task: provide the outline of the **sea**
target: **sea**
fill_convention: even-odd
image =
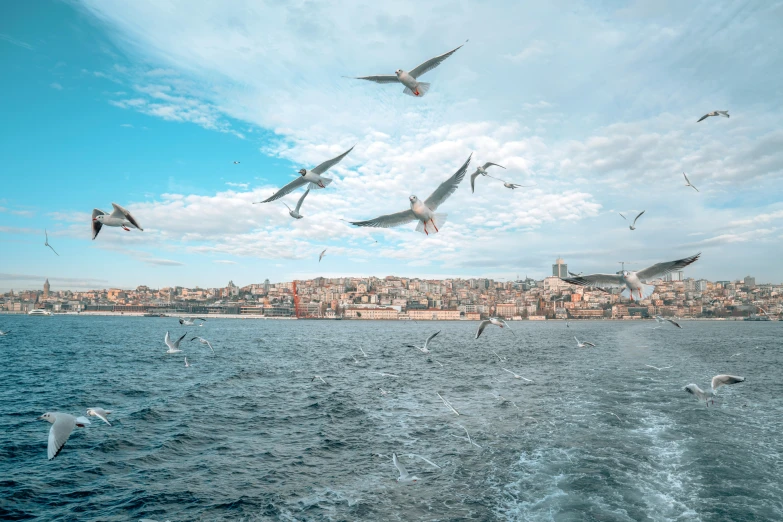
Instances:
[[[509,329],[489,326],[476,341],[477,322],[299,321],[208,319],[203,326],[180,326],[176,318],[52,316],[0,316],[0,351],[5,369],[0,380],[0,519],[62,521],[465,521],[740,521],[783,520],[783,362],[780,322],[681,321],[682,329],[649,321],[512,321]],[[58,457],[47,460],[48,423],[36,417],[54,411],[81,415],[95,406],[111,410],[110,427],[93,416],[91,426],[76,429]],[[713,406],[683,391],[690,382],[708,389],[711,377],[722,372],[746,377],[746,382],[720,388]],[[176,338],[186,333],[182,353],[166,355],[165,332]],[[398,483],[393,452],[417,482]],[[436,331],[428,355],[406,345],[420,346]],[[194,335],[210,340],[215,352],[193,340]],[[596,344],[578,349],[574,337]]]

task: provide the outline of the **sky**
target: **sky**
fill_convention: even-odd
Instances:
[[[413,2],[234,0],[141,0],[0,2],[0,230],[0,290],[39,288],[47,277],[53,290],[122,287],[214,287],[317,277],[364,276],[539,278],[550,275],[554,258],[563,257],[573,272],[615,272],[623,260],[631,270],[701,252],[703,258],[686,270],[686,276],[719,280],[755,276],[758,282],[782,282],[783,197],[783,31],[783,1],[555,1],[525,5],[517,1]],[[492,175],[530,187],[510,190],[494,179],[480,177],[472,194],[468,177],[439,210],[449,215],[440,233],[428,237],[414,231],[415,223],[391,229],[358,228],[346,223],[408,209],[410,194],[425,198],[472,154],[471,167],[490,161],[504,166]],[[289,182],[300,168],[310,168],[355,146],[354,150],[326,175],[335,182],[307,195],[300,220],[291,219],[283,201],[294,207],[301,190],[275,202],[253,205]],[[422,99],[404,95],[402,85],[383,85],[345,78],[407,70],[468,40],[465,46],[420,79],[433,85]],[[106,228],[92,241],[89,220],[94,207],[110,212],[112,201],[130,210],[145,231]],[[634,215],[645,210],[633,232],[618,214]],[[712,110],[729,110],[731,117],[695,121]],[[59,257],[44,246],[44,230]],[[700,192],[684,186],[683,171]]]

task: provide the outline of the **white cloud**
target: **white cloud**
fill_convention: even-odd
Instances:
[[[220,264],[231,265],[235,265],[238,263],[237,262],[229,260],[214,260],[213,263]]]
[[[54,82],[50,84],[50,87],[56,90],[61,90],[63,89],[62,85],[56,82]]]
[[[0,40],[4,41],[16,46],[24,48],[33,51],[34,47],[27,43],[20,40],[14,38],[9,35],[0,32]]]
[[[513,62],[518,63],[524,62],[534,57],[544,55],[547,51],[547,47],[545,43],[541,41],[535,41],[517,53],[511,54],[506,54],[504,57]]]

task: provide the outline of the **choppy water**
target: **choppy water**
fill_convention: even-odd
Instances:
[[[211,320],[203,327],[181,327],[174,318],[44,317],[0,317],[0,329],[13,332],[0,340],[5,370],[0,381],[0,519],[91,520],[351,520],[783,520],[783,375],[779,336],[783,323],[683,322],[684,329],[621,322],[512,323],[516,336],[492,326],[475,342],[476,322],[411,323],[407,322]],[[93,405],[113,410],[111,428],[97,420],[87,428],[76,430],[57,459],[46,461],[48,423],[33,420],[47,410],[82,414]],[[717,372],[747,376],[747,382],[720,389],[717,404],[708,408],[681,389],[691,381],[705,387]],[[212,341],[217,355],[197,343],[182,343],[192,367],[185,369],[182,354],[165,355],[165,330],[201,335]],[[395,451],[411,473],[422,478],[416,485],[398,484],[390,456]],[[431,358],[401,344],[418,344],[438,329]],[[597,343],[596,348],[577,350],[572,335]],[[464,415],[457,417],[439,400],[438,391]],[[514,379],[502,366],[533,380],[533,384]],[[410,454],[422,455],[442,467],[438,470]],[[310,381],[315,374],[322,375],[329,385]],[[674,367],[657,372],[644,364]],[[462,425],[480,448],[468,443]],[[372,372],[397,373],[397,379]]]

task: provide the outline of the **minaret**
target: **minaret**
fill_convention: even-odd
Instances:
[[[48,279],[49,278],[47,278],[43,287],[43,292],[44,290],[43,297],[45,299],[47,299],[49,297],[50,285]]]

